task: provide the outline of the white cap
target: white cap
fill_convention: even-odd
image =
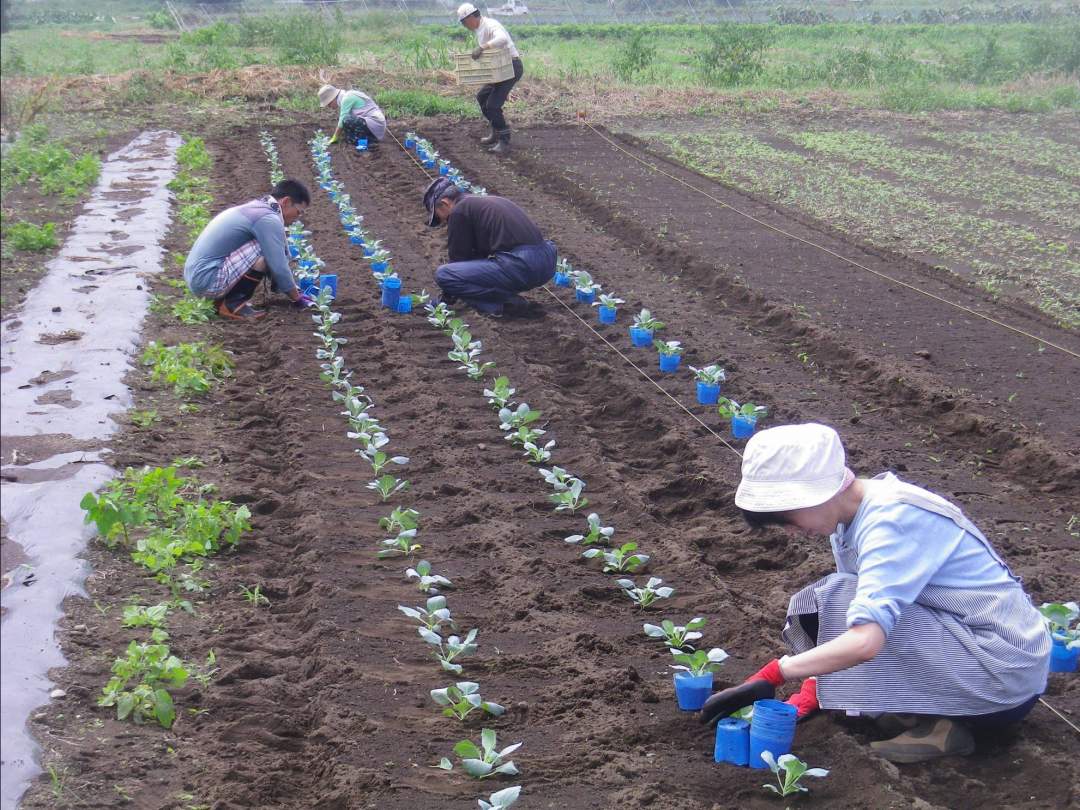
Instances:
[[[735,496],[737,507],[755,512],[780,512],[821,505],[843,489],[847,473],[844,448],[836,431],[824,425],[809,423],[775,427],[757,433],[746,443],[742,464],[742,478]]]
[[[321,107],[326,107],[336,99],[340,92],[340,90],[334,86],[329,84],[326,84],[321,87],[318,92],[318,97]]]
[[[473,3],[465,2],[460,5],[457,10],[458,19],[461,21],[470,16],[478,11],[477,7]]]

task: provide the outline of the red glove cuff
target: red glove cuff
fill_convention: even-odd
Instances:
[[[778,659],[773,659],[760,670],[746,679],[745,683],[756,680],[764,680],[776,687],[783,685],[785,679],[781,672]]]
[[[801,720],[816,711],[820,708],[817,697],[816,678],[808,678],[803,682],[799,691],[788,698],[785,702],[796,707],[797,711],[797,719]]]

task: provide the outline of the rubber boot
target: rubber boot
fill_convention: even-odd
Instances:
[[[493,146],[498,140],[498,131],[492,126],[490,133],[480,139],[480,143],[485,146]]]
[[[498,132],[498,140],[493,147],[489,151],[495,154],[507,155],[511,150],[510,145],[511,135],[511,131],[509,129]]]
[[[871,749],[888,761],[895,763],[916,763],[953,755],[969,755],[976,749],[971,732],[961,724],[949,718],[924,717],[913,727],[893,739],[871,743]]]

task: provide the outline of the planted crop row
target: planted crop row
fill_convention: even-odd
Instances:
[[[390,434],[372,412],[376,404],[363,386],[355,384],[341,352],[348,339],[335,334],[342,315],[331,308],[332,290],[321,284],[316,300],[317,311],[312,317],[318,328],[314,335],[320,342],[315,355],[320,362],[320,378],[330,388],[333,401],[340,404],[346,421],[346,438],[360,446],[354,451],[371,466],[375,478],[366,485],[385,502],[410,488],[410,482],[386,471],[409,463],[408,457],[389,454]],[[435,572],[430,561],[422,558],[404,573],[427,598],[423,606],[398,606],[399,611],[414,622],[420,639],[429,645],[442,670],[459,676],[464,670],[461,660],[477,652],[477,628],[462,635],[455,634],[456,626],[443,590],[453,588],[451,580]],[[466,774],[479,779],[497,775],[518,775],[518,769],[509,757],[521,743],[499,748],[495,730],[483,728],[479,745],[470,740],[462,740],[452,748]],[[382,540],[377,551],[378,558],[412,557],[423,548],[416,540],[420,527],[420,512],[412,508],[395,507],[390,514],[380,519],[379,528],[392,535]],[[494,716],[502,715],[506,710],[499,704],[483,699],[478,682],[462,681],[429,691],[432,699],[445,716],[463,720],[476,711]],[[311,151],[320,170],[320,185],[327,184],[343,218],[358,225],[360,221],[340,185],[332,180],[325,136],[312,140]],[[477,801],[482,808],[505,808],[517,801],[521,786],[512,786]],[[288,238],[298,257],[307,256],[314,262],[320,262],[302,226]],[[274,175],[281,175],[280,163],[272,139],[264,133],[263,142]],[[450,772],[455,766],[450,757],[443,757],[436,767]],[[395,277],[387,267],[379,273],[382,282]]]

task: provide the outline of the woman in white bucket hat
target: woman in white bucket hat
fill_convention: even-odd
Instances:
[[[331,144],[338,142],[343,134],[350,145],[356,145],[359,138],[364,138],[371,142],[384,140],[386,129],[386,120],[384,114],[372,98],[359,90],[343,90],[329,84],[325,84],[318,90],[318,98],[321,107],[333,106],[339,109],[338,123],[330,140]]]
[[[753,528],[779,524],[788,531],[829,538],[838,571],[802,589],[790,599],[783,636],[793,653],[770,662],[741,685],[714,694],[702,709],[702,722],[711,722],[762,698],[771,698],[785,681],[804,681],[788,702],[796,706],[800,719],[821,708],[877,717],[880,726],[900,735],[871,745],[884,759],[905,764],[974,751],[973,730],[998,728],[1020,721],[1046,687],[1051,640],[1039,615],[1017,579],[976,526],[958,508],[938,496],[886,473],[871,479],[857,478],[846,466],[844,449],[835,430],[817,423],[776,427],[756,434],[746,445],[735,502]]]

